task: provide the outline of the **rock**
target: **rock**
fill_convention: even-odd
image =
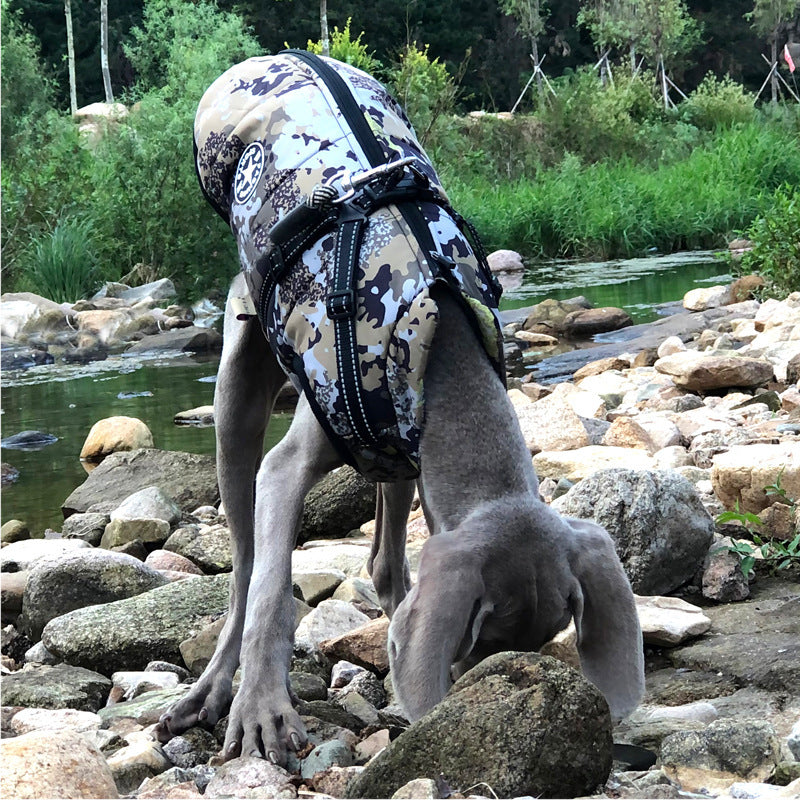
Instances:
[[[401,787],[391,796],[391,800],[412,800],[416,798],[427,800],[437,798],[441,798],[442,794],[439,790],[435,781],[427,778],[419,778],[409,781]]]
[[[659,449],[651,439],[646,431],[635,418],[622,416],[615,419],[603,437],[603,444],[610,446],[641,449],[652,455]]]
[[[118,750],[107,758],[107,764],[110,769],[119,793],[125,795],[133,793],[145,779],[150,778],[169,769],[170,763],[164,754],[160,745],[152,741],[137,741]]]
[[[331,688],[341,688],[347,685],[358,674],[366,673],[367,670],[363,667],[357,665],[345,660],[339,660],[333,666],[331,674]]]
[[[333,599],[354,603],[362,609],[380,610],[380,603],[374,585],[370,579],[356,578],[347,578],[338,586],[333,594]]]
[[[206,405],[179,412],[175,415],[173,421],[175,425],[183,426],[188,425],[202,427],[214,426],[214,410],[213,405]]]
[[[679,445],[675,445],[662,448],[654,454],[654,466],[658,469],[678,469],[688,466],[694,466],[694,462],[685,448]]]
[[[179,521],[181,517],[181,510],[174,501],[157,486],[151,486],[133,493],[129,496],[115,509],[111,513],[110,518],[112,522],[119,520],[130,520],[153,519],[162,520],[171,525]]]
[[[112,452],[133,450],[153,447],[153,439],[151,431],[145,423],[136,418],[124,416],[115,416],[98,421],[91,429],[82,447],[80,454],[80,459],[93,463],[99,463]]]
[[[384,675],[389,669],[388,653],[387,648],[389,619],[384,617],[345,633],[337,637],[329,639],[320,643],[319,648],[322,654],[333,660],[344,660]]]
[[[154,550],[148,554],[145,560],[145,564],[155,570],[175,572],[182,572],[187,574],[198,575],[203,574],[202,570],[198,567],[188,558],[179,554],[165,550]]]
[[[132,305],[147,299],[158,302],[169,300],[176,297],[177,293],[173,283],[169,278],[164,278],[153,282],[148,283],[121,291],[117,296],[125,302]]]
[[[81,732],[100,729],[103,722],[102,718],[92,712],[68,709],[21,708],[14,716],[10,727],[15,735],[21,735],[39,730],[70,730],[76,732]]]
[[[376,709],[384,708],[387,703],[387,696],[381,679],[371,672],[363,671],[353,677],[347,685],[334,695],[334,701],[343,706],[341,701],[351,693],[357,693]]]
[[[87,543],[79,540],[47,539],[30,539],[15,542],[4,547],[0,551],[0,571],[5,572],[16,572],[29,570],[39,561],[46,558],[56,557],[65,553],[89,547]]]
[[[526,444],[529,450],[534,453],[542,451],[565,451],[574,450],[588,445],[589,439],[586,429],[581,419],[563,397],[555,393],[537,401],[515,409]]]
[[[123,700],[130,700],[146,692],[175,688],[179,682],[177,673],[166,671],[120,671],[112,674],[112,682],[115,689],[121,691]]]
[[[800,762],[800,719],[794,725],[788,738],[787,739],[787,746],[794,757],[796,761]]]
[[[219,636],[226,621],[227,613],[203,626],[191,636],[180,643],[179,647],[182,658],[188,669],[194,675],[199,676],[203,671],[210,661],[216,648]]]
[[[572,338],[585,338],[600,333],[617,330],[634,324],[631,318],[623,309],[609,307],[604,308],[582,309],[568,313],[563,320],[563,327],[566,335]]]
[[[52,666],[37,666],[3,676],[1,680],[2,685],[3,703],[8,705],[54,709],[68,708],[85,711],[96,712],[104,703],[111,688],[111,682],[102,675],[81,667],[63,664]]]
[[[409,780],[417,778],[443,779],[451,786],[468,787],[487,783],[499,797],[525,796],[571,797],[590,793],[607,778],[611,765],[611,723],[607,706],[599,692],[572,669],[555,660],[535,654],[501,653],[487,659],[460,678],[443,701],[396,739],[348,785],[348,797],[388,797]]]
[[[12,519],[3,524],[0,530],[0,542],[7,544],[26,540],[30,539],[30,531],[26,523],[19,520]]]
[[[542,333],[538,333],[531,331],[520,330],[515,333],[515,339],[524,343],[528,346],[552,346],[559,343],[557,337]]]
[[[674,472],[621,469],[614,469],[596,473],[575,486],[564,496],[553,502],[553,507],[567,515],[593,520],[607,529],[612,537],[634,591],[638,594],[665,594],[677,588],[690,579],[702,564],[713,536],[714,522],[704,508],[696,490],[688,480]]]
[[[342,571],[347,576],[358,577],[369,556],[369,548],[363,545],[349,544],[335,544],[316,547],[308,547],[312,543],[307,543],[307,548],[294,550],[292,554],[292,573],[334,569]]]
[[[115,798],[119,796],[110,770],[104,757],[97,748],[85,741],[80,733],[66,731],[39,731],[3,741],[1,746],[3,768],[0,774],[0,795],[7,798],[49,798],[60,797],[83,798]]]
[[[199,799],[203,797],[198,788],[191,771],[174,767],[158,775],[143,781],[136,794],[138,800],[185,800]]]
[[[216,477],[215,459],[211,456],[151,449],[129,451],[110,454],[67,499],[61,507],[65,517],[77,512],[96,511],[109,513],[134,492],[155,485],[160,487],[164,493],[173,499],[184,512],[206,503],[216,504],[219,499]]]
[[[317,772],[314,778],[314,787],[316,791],[332,797],[344,797],[347,783],[364,769],[358,766],[339,767],[335,766],[321,772]]]
[[[184,684],[180,684],[172,689],[148,691],[131,700],[108,705],[98,712],[106,724],[112,726],[119,725],[121,721],[131,721],[138,726],[147,726],[157,723],[163,712],[187,693],[190,687]],[[123,729],[130,730],[129,724]]]
[[[540,479],[551,477],[557,480],[564,478],[572,482],[578,482],[600,471],[607,471],[613,468],[625,468],[645,470],[653,467],[653,459],[643,450],[639,449],[592,445],[573,450],[561,452],[549,451],[539,453],[533,457],[534,468]]]
[[[797,684],[796,664],[800,661],[800,596],[795,585],[778,580],[763,578],[751,586],[751,598],[742,602],[705,608],[704,612],[712,620],[711,635],[667,651],[666,655],[675,667],[703,670],[736,679],[740,686],[755,686],[769,691],[795,693]]]
[[[730,550],[732,543],[730,538],[726,537],[710,548],[705,564],[702,579],[702,593],[705,598],[718,602],[727,603],[736,602],[746,599],[750,593],[748,580],[741,570],[739,557]]]
[[[109,522],[105,529],[99,547],[106,549],[120,548],[135,542],[145,545],[156,546],[164,544],[169,537],[170,527],[169,523],[160,519],[117,519]]]
[[[127,354],[173,351],[199,353],[216,353],[221,351],[222,345],[222,336],[212,328],[202,328],[192,325],[152,335],[145,336],[125,350]]]
[[[657,349],[657,354],[658,358],[665,357],[680,352],[686,351],[686,346],[681,338],[675,335],[668,337],[661,343]]]
[[[711,620],[705,616],[700,608],[677,598],[656,596],[644,597],[636,596],[636,607],[645,643],[658,646],[673,646],[703,634],[711,627]]]
[[[292,671],[289,675],[292,691],[302,700],[306,701],[323,700],[327,700],[328,695],[327,684],[321,677],[307,673]]]
[[[186,769],[205,763],[219,751],[219,746],[213,734],[201,728],[194,727],[186,731],[181,735],[173,738],[162,747],[165,755],[174,765]]]
[[[225,797],[270,798],[296,798],[298,793],[290,782],[290,775],[285,770],[261,758],[249,757],[241,757],[229,761],[219,767],[206,788],[205,796],[210,798]]]
[[[109,674],[120,670],[141,669],[152,660],[180,661],[179,644],[197,630],[207,617],[221,614],[228,607],[229,575],[209,577],[194,577],[166,585],[137,596],[99,606],[76,610],[50,621],[43,631],[43,642],[51,652],[71,663],[93,668]]]
[[[655,369],[660,373],[669,375],[677,386],[692,391],[706,392],[726,388],[755,388],[764,385],[773,379],[773,367],[769,362],[754,358],[747,358],[739,355],[698,353],[697,351],[688,351],[661,358],[655,364]]]
[[[673,733],[664,739],[661,746],[660,758],[666,774],[685,791],[714,793],[722,791],[737,779],[763,782],[770,776],[779,760],[779,743],[771,725],[759,719],[744,720],[715,720],[703,731]]]
[[[18,479],[20,474],[18,469],[16,469],[13,465],[3,462],[0,465],[0,485],[5,486],[13,485]]]
[[[71,516],[64,521],[62,528],[62,537],[66,539],[77,539],[82,540],[94,547],[99,546],[106,526],[110,521],[110,517],[106,514],[94,513],[79,513]]]
[[[375,484],[368,481],[361,476],[351,467],[347,466],[326,475],[307,495],[304,504],[298,543],[303,543],[311,539],[344,537],[351,531],[359,528],[362,523],[374,518],[376,501]]]
[[[355,755],[357,761],[366,762],[375,756],[389,745],[390,741],[390,733],[388,729],[383,728],[366,737],[356,745]]]
[[[2,581],[0,584],[0,600],[4,620],[8,617],[10,621],[16,622],[16,617],[22,610],[24,596],[30,571],[24,571],[13,573],[3,573]]]
[[[487,261],[492,272],[512,272],[524,270],[524,266],[521,255],[515,251],[506,249],[501,249],[490,253],[487,257]]]
[[[292,577],[293,584],[299,588],[304,601],[310,605],[315,605],[321,601],[330,598],[336,589],[345,579],[345,574],[339,570],[315,570],[306,572],[293,572]]]
[[[52,619],[75,609],[106,603],[137,595],[163,585],[168,581],[159,573],[130,556],[91,548],[74,552],[39,561],[31,570],[24,599],[23,612],[26,628],[33,639],[38,640],[45,625]]]
[[[597,375],[613,370],[619,371],[628,369],[631,365],[627,359],[615,356],[610,356],[590,362],[577,370],[573,374],[573,380],[576,384],[588,376]]]
[[[176,553],[188,559],[198,566],[204,573],[215,574],[232,571],[232,554],[229,529],[221,525],[206,526],[185,525],[175,530],[164,543],[164,550]]]
[[[311,780],[317,772],[326,770],[333,766],[345,767],[352,765],[353,755],[349,747],[341,741],[336,740],[326,742],[314,748],[310,754],[301,761],[301,775],[306,780]]]
[[[59,659],[53,655],[40,641],[26,651],[24,657],[25,663],[42,664],[51,666],[60,663]]]
[[[800,451],[795,443],[781,444],[758,444],[733,446],[726,452],[715,455],[713,459],[711,478],[715,494],[727,508],[733,509],[737,502],[742,510],[757,513],[780,498],[767,496],[764,489],[779,479],[789,498],[800,498]]]
[[[295,632],[295,648],[300,650],[311,651],[317,650],[321,642],[339,636],[369,622],[369,617],[355,609],[351,604],[336,600],[325,600],[302,619]]]
[[[550,299],[546,299],[531,308],[523,324],[523,329],[547,334],[560,333],[564,330],[563,322],[567,314],[588,307],[582,304],[572,303]]]
[[[683,299],[683,307],[690,311],[704,311],[709,309],[727,305],[735,301],[731,286],[729,285],[716,285],[718,286],[703,287],[691,290],[686,293]]]

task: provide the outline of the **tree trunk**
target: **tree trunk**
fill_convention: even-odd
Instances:
[[[76,80],[75,69],[75,58],[71,6],[71,0],[65,0],[64,4],[66,23],[68,60],[70,100],[70,108],[71,114],[75,115],[77,111]]]
[[[669,96],[666,74],[663,56],[659,55],[658,62],[661,68],[662,86],[662,91],[665,111],[669,108],[670,101]]]
[[[101,58],[101,68],[105,92],[105,101],[110,104],[114,101],[111,84],[108,60],[108,0],[101,0],[100,7]]]
[[[322,53],[325,57],[330,55],[330,50],[327,13],[327,0],[320,0],[320,17],[321,37]]]
[[[772,70],[771,81],[771,100],[773,104],[777,104],[778,98],[778,87],[777,66]],[[777,30],[773,32],[771,40],[771,64],[776,66],[777,60]]]
[[[537,84],[539,103],[543,105],[545,98],[541,71],[539,65],[539,61],[538,44],[535,38],[531,40],[531,47]]]
[[[630,46],[630,54],[631,70],[632,76],[636,74],[636,51],[635,44],[631,43]]]

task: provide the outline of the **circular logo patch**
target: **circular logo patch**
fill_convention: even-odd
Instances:
[[[247,147],[240,158],[236,174],[234,188],[234,198],[236,203],[242,204],[248,201],[254,193],[265,167],[266,159],[264,147],[261,142],[254,142]]]

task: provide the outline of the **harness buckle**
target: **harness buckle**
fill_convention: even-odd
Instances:
[[[353,174],[346,172],[342,179],[343,194],[334,200],[332,204],[339,204],[351,198],[359,188],[381,178],[403,169],[417,160],[413,155]]]
[[[329,319],[333,320],[350,319],[354,317],[356,312],[356,295],[353,289],[342,290],[331,292],[326,299],[326,308]]]

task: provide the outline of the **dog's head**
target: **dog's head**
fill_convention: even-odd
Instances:
[[[633,594],[608,532],[593,522],[562,517],[542,503],[525,500],[521,504],[502,500],[469,516],[456,530],[435,536],[424,547],[417,582],[397,610],[389,628],[389,654],[395,691],[410,720],[424,715],[450,689],[450,666],[474,653],[537,649],[574,618],[583,674],[603,692],[615,721],[629,714],[640,701],[644,685],[642,640]]]

